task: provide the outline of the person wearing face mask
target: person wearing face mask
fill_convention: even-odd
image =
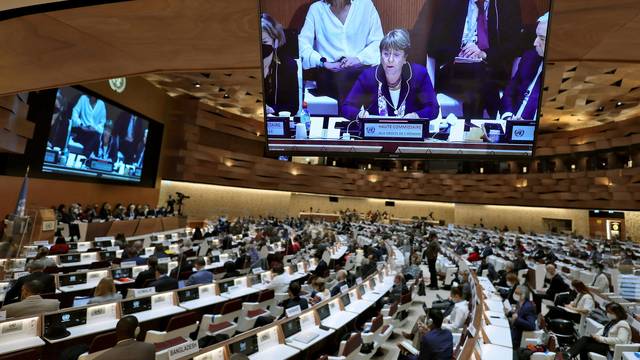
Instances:
[[[604,265],[601,263],[595,263],[594,266],[594,271],[596,274],[593,281],[590,286],[596,290],[602,293],[606,293],[610,291],[610,284],[609,279],[604,272]]]
[[[535,322],[537,317],[536,314],[535,307],[530,300],[530,292],[526,285],[518,285],[513,295],[514,300],[517,301],[517,312],[511,315],[511,329],[513,348],[519,348],[523,331],[532,331],[536,329],[536,325]]]
[[[518,303],[513,296],[519,284],[518,285],[518,280],[517,276],[513,273],[509,273],[506,278],[506,282],[509,289],[506,293],[506,298],[505,298],[511,305],[515,305]]]
[[[409,34],[405,29],[396,29],[389,32],[380,43],[380,49],[381,63],[362,72],[346,99],[342,107],[343,117],[353,120],[375,116],[417,119],[433,119],[437,117],[439,112],[439,105],[428,73],[424,66],[407,62],[408,52],[412,46]]]
[[[265,93],[266,114],[278,115],[279,112],[286,111],[293,115],[297,114],[299,109],[299,90],[298,92],[297,64],[290,56],[286,55],[282,49],[286,42],[284,31],[282,25],[276,21],[273,17],[266,13],[262,13],[261,18],[262,48],[264,85]]]
[[[450,294],[450,298],[455,304],[453,309],[450,315],[445,318],[445,324],[443,324],[443,328],[451,330],[463,328],[469,314],[469,306],[467,300],[463,299],[462,294],[462,290],[458,287],[452,287]]]
[[[584,336],[577,341],[569,351],[571,358],[579,356],[579,360],[589,360],[588,352],[592,352],[607,356],[613,355],[616,344],[627,344],[631,343],[631,336],[632,334],[630,325],[627,321],[627,314],[624,308],[619,304],[614,302],[606,305],[606,311],[609,322],[594,335],[590,336]]]

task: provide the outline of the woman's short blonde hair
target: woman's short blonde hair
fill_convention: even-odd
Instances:
[[[274,19],[273,17],[266,13],[262,13],[261,18],[261,27],[262,31],[275,41],[276,39],[278,42],[278,47],[282,47],[286,42],[283,26]]]
[[[404,29],[395,29],[387,33],[380,43],[380,50],[401,50],[407,53],[411,47],[410,35],[408,31]]]
[[[113,279],[104,277],[100,280],[94,292],[94,296],[96,297],[101,296],[105,296],[115,294],[116,290],[115,285]]]

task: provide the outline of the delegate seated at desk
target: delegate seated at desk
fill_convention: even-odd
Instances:
[[[113,122],[110,120],[106,120],[103,127],[103,130],[99,138],[99,140],[91,150],[91,158],[102,160],[108,160],[114,163],[118,160],[118,143],[117,138],[112,135],[113,129]]]
[[[194,267],[198,270],[194,273],[186,280],[185,285],[188,286],[202,284],[208,284],[212,283],[213,279],[213,274],[210,272],[204,269],[206,265],[204,258],[198,257],[194,263]]]
[[[174,278],[172,278],[167,275],[168,270],[168,266],[165,262],[165,264],[158,264],[156,268],[156,280],[150,283],[148,287],[155,287],[155,292],[162,292],[174,290],[179,288],[178,281]]]
[[[30,274],[17,279],[14,285],[9,289],[5,295],[4,302],[5,305],[18,301],[22,292],[22,288],[25,284],[34,280],[38,280],[43,286],[42,293],[47,294],[52,294],[56,292],[55,278],[54,276],[43,272],[44,268],[44,262],[32,262],[27,268]]]
[[[137,318],[133,316],[125,316],[117,322],[116,329],[117,343],[114,347],[97,357],[95,360],[155,360],[155,345],[135,340],[140,330]]]
[[[568,292],[570,289],[568,285],[565,282],[561,275],[557,274],[556,268],[554,264],[548,264],[546,267],[546,280],[549,281],[549,286],[544,292],[540,292],[534,295],[534,299],[536,303],[537,311],[539,314],[541,307],[541,300],[545,299],[553,302],[555,300],[555,296],[559,293]]]
[[[3,306],[0,310],[6,311],[6,318],[12,318],[33,315],[38,315],[43,313],[55,311],[59,310],[60,302],[56,299],[44,299],[39,295],[43,293],[44,286],[42,282],[38,280],[31,280],[23,285],[21,289],[21,301],[19,302]]]
[[[433,119],[437,117],[439,112],[439,107],[432,84],[426,69],[423,65],[407,63],[408,50],[411,46],[409,33],[403,29],[395,29],[388,33],[380,43],[381,63],[362,72],[346,99],[342,108],[343,116],[349,119],[367,118],[371,115],[389,117],[398,117],[412,119]]]
[[[89,304],[98,304],[112,302],[117,301],[122,299],[122,294],[116,291],[115,285],[113,279],[105,277],[101,279],[95,289],[94,293],[94,297],[89,300]]]
[[[446,329],[441,328],[443,320],[443,316],[441,311],[432,309],[429,314],[431,324],[428,328],[423,324],[418,324],[419,333],[421,334],[420,347],[419,355],[409,355],[400,346],[401,352],[398,359],[405,360],[449,360],[453,358],[453,337],[451,331]]]
[[[532,331],[536,329],[536,321],[537,317],[534,304],[529,299],[530,295],[528,287],[524,285],[519,285],[516,289],[513,295],[514,298],[517,302],[517,311],[512,315],[511,324],[512,345],[515,350],[520,346],[522,336],[523,331]]]
[[[463,299],[462,294],[462,290],[458,287],[453,287],[450,293],[451,299],[455,304],[453,309],[450,315],[445,318],[446,322],[443,326],[444,328],[449,330],[458,329],[463,327],[469,315],[469,305],[467,300]]]

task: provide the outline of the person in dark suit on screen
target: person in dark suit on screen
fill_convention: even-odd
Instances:
[[[118,139],[113,134],[113,123],[111,120],[107,120],[104,124],[103,130],[96,145],[92,150],[91,157],[102,160],[109,160],[113,163],[117,162],[118,144]]]
[[[145,126],[144,121],[137,116],[123,111],[122,113],[115,123],[114,135],[118,138],[120,151],[124,157],[124,161],[127,165],[133,163],[139,146],[143,141]]]
[[[513,61],[519,52],[520,31],[522,26],[519,1],[507,0],[449,0],[440,1],[428,41],[428,56],[435,59],[438,72],[436,76],[436,88],[437,92],[462,94],[464,118],[482,118],[485,110],[492,119],[496,117],[499,106],[499,87],[508,80]]]
[[[542,74],[547,30],[548,16],[548,12],[538,20],[538,25],[536,31],[536,38],[534,42],[534,49],[529,50],[524,53],[518,66],[518,70],[505,89],[501,102],[501,118],[507,120],[535,120],[537,112],[543,78]]]
[[[288,111],[292,115],[298,114],[299,102],[299,97],[297,71],[297,63],[290,57],[285,55],[281,48],[287,43],[282,25],[277,22],[274,18],[264,12],[261,16],[262,42],[262,50],[264,74],[266,113],[277,115],[281,111]]]

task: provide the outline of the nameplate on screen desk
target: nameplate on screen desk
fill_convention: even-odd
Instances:
[[[121,249],[117,246],[110,246],[109,248],[108,246],[106,250],[109,251],[117,251]]]
[[[423,139],[423,132],[424,124],[420,123],[395,123],[373,122],[364,122],[364,131],[363,133],[365,138],[378,138],[383,139],[387,138],[392,139]]]
[[[363,281],[361,277],[357,277],[359,278],[356,278],[356,284],[358,285],[362,284]]]
[[[49,246],[49,242],[45,240],[46,241],[37,241],[33,242],[34,245],[39,246]]]
[[[258,274],[263,272],[265,271],[261,268],[253,268],[252,271],[253,274]]]
[[[6,320],[6,311],[0,311],[0,321],[2,321]]]
[[[515,125],[512,127],[511,140],[514,141],[533,141],[535,132],[535,125]]]
[[[132,268],[136,266],[137,265],[135,261],[123,261],[125,262],[121,262],[120,267],[123,268]]]
[[[301,308],[299,305],[295,305],[297,306],[291,307],[286,309],[286,313],[287,317],[291,317],[301,313]]]
[[[267,135],[276,136],[283,136],[284,134],[284,122],[282,121],[267,121]]]
[[[199,351],[199,347],[197,341],[190,340],[190,341],[175,346],[168,349],[169,359],[171,360],[184,358]]]
[[[340,289],[341,293],[345,293],[348,292],[348,285],[344,285],[340,287]]]

